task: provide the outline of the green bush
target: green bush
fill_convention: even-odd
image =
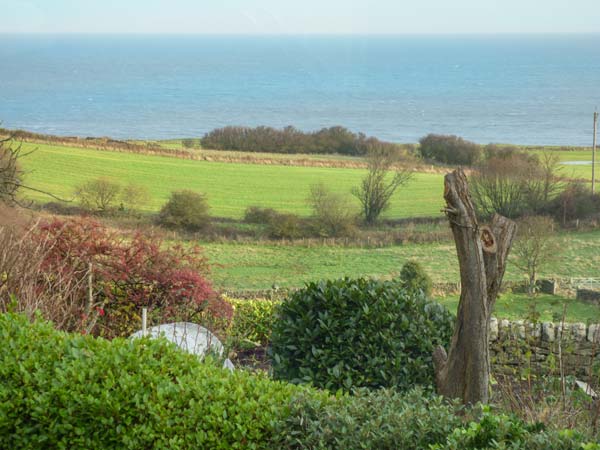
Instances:
[[[581,449],[590,450],[600,450],[600,445],[591,443],[585,443],[585,439],[581,434],[572,430],[557,431],[544,429],[544,425],[540,423],[528,424],[515,416],[504,414],[494,414],[488,407],[484,407],[483,413],[479,420],[454,430],[448,437],[445,443],[433,446],[432,449],[511,449],[534,450],[577,450]]]
[[[271,208],[265,208],[257,206],[250,206],[245,210],[244,219],[245,223],[260,224],[268,224],[272,222],[279,214],[277,211]]]
[[[275,422],[287,416],[291,397],[299,392],[299,388],[240,371],[230,373],[211,364],[200,362],[195,356],[182,352],[164,340],[108,340],[55,331],[49,323],[30,324],[24,316],[10,314],[0,315],[0,412],[0,448],[13,449],[65,448],[74,449],[208,448],[212,449],[251,448],[272,448]]]
[[[281,239],[294,239],[303,237],[307,234],[305,221],[302,218],[295,214],[281,213],[277,213],[277,215],[269,222],[267,227],[268,233],[272,238]]]
[[[178,228],[190,231],[199,231],[208,227],[210,223],[209,208],[205,195],[187,190],[178,191],[172,192],[169,200],[162,208],[159,214],[159,223],[168,228]]]
[[[291,414],[278,426],[278,449],[340,449],[415,450],[428,449],[430,445],[445,441],[447,437],[456,428],[462,425],[461,419],[456,414],[458,406],[445,402],[441,397],[426,394],[422,389],[412,390],[405,394],[383,389],[375,391],[361,390],[354,392],[353,396],[345,395],[326,399],[302,394],[293,399]]]
[[[305,288],[296,292],[278,308],[278,317],[272,333],[272,360],[274,377],[297,383],[311,383],[318,387],[349,390],[355,387],[396,387],[400,389],[407,389],[417,384],[430,385],[433,381],[432,351],[437,344],[447,346],[453,330],[453,317],[442,305],[427,301],[423,294],[409,291],[398,282],[380,281],[365,279],[342,279],[308,284]]]
[[[407,289],[411,291],[422,291],[428,298],[431,294],[433,284],[431,279],[427,273],[419,263],[415,261],[408,261],[402,267],[399,278],[404,284]]]
[[[247,347],[266,346],[270,342],[271,332],[275,322],[275,309],[282,302],[278,301],[265,299],[256,299],[250,300],[226,298],[226,301],[230,303],[234,309],[233,317],[229,335],[232,340],[233,345],[237,347]]]

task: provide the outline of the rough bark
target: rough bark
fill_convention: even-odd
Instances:
[[[490,226],[479,226],[468,188],[467,179],[461,168],[445,176],[445,190],[444,195],[447,205],[445,210],[451,227],[456,246],[460,268],[461,292],[455,328],[450,347],[447,353],[443,347],[436,348],[433,355],[438,393],[448,397],[461,399],[464,404],[488,401],[490,368],[488,345],[488,332],[491,313],[502,282],[507,257],[517,227],[514,222],[500,215],[494,215]]]

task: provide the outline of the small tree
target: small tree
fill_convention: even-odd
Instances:
[[[362,208],[362,212],[365,222],[370,225],[374,224],[377,220],[382,212],[386,210],[389,206],[391,197],[398,188],[408,183],[413,174],[407,169],[394,169],[394,165],[398,159],[398,154],[385,147],[374,146],[370,148],[367,157],[367,168],[368,172],[366,176],[362,181],[359,187],[353,189],[352,193],[360,201]]]
[[[529,295],[533,295],[537,279],[537,275],[541,267],[547,264],[559,255],[560,247],[559,243],[549,238],[552,233],[554,226],[553,220],[547,217],[539,216],[531,216],[523,219],[519,224],[519,232],[514,247],[513,254],[514,256],[513,261],[516,266],[527,274],[528,278],[528,291]]]
[[[187,190],[178,191],[172,192],[169,200],[162,208],[159,214],[159,223],[169,228],[180,228],[189,231],[197,231],[207,228],[210,222],[209,208],[206,197],[202,194]]]
[[[82,184],[75,189],[75,195],[84,209],[101,213],[105,213],[115,208],[118,197],[122,187],[117,183],[103,177],[97,179],[88,181]]]
[[[340,194],[332,192],[323,182],[311,186],[308,201],[313,210],[313,218],[319,234],[327,236],[338,236],[351,234],[353,230],[353,216],[351,208],[348,201]]]

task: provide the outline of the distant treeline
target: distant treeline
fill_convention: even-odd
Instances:
[[[280,129],[262,126],[254,128],[235,126],[229,126],[213,130],[205,135],[201,140],[202,147],[207,149],[224,150],[233,150],[250,152],[324,154],[336,154],[358,156],[367,154],[369,148],[378,147],[401,148],[397,144],[381,141],[374,137],[368,137],[362,133],[354,133],[344,127],[338,126],[327,128],[312,132],[303,132],[291,126]]]

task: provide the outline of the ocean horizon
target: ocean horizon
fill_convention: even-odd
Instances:
[[[600,103],[600,34],[460,35],[198,35],[0,34],[0,121],[2,126],[58,135],[107,136],[122,139],[163,139],[200,136],[214,128],[230,125],[283,127],[289,124],[306,131],[337,125],[393,142],[415,142],[427,133],[454,134],[478,142],[576,146],[592,144],[592,112]]]

